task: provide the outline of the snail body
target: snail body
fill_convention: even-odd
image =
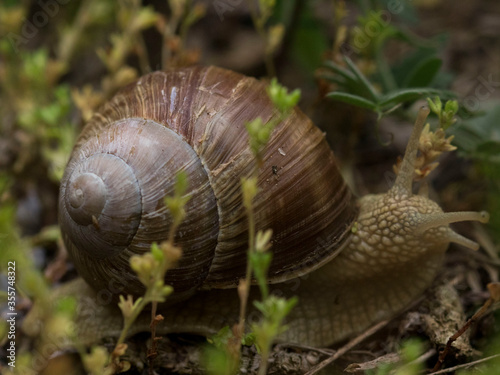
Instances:
[[[162,312],[166,321],[160,331],[210,334],[237,320],[239,302],[234,288],[245,274],[248,236],[246,216],[242,203],[240,179],[250,174],[254,163],[244,126],[245,122],[261,117],[264,123],[279,115],[265,93],[265,83],[223,69],[198,67],[150,74],[124,89],[90,120],[77,141],[61,184],[59,214],[64,241],[79,273],[90,287],[78,280],[71,288],[88,297],[105,291],[140,296],[145,290],[128,264],[131,254],[148,252],[151,244],[167,239],[171,219],[162,199],[172,193],[176,172],[181,169],[188,174],[190,200],[186,208],[186,218],[179,228],[175,242],[184,249],[178,267],[168,271],[165,282],[175,287],[169,306]],[[414,162],[425,115],[417,122],[395,184],[386,194],[369,195],[356,200],[339,173],[335,159],[322,134],[300,110],[295,109],[275,129],[263,154],[263,163],[258,176],[259,192],[254,202],[257,229],[273,228],[272,249],[274,255],[269,274],[273,292],[289,296],[298,295],[300,302],[288,318],[289,330],[281,336],[282,340],[320,346],[331,344],[401,310],[431,284],[450,241],[474,248],[476,244],[452,231],[447,224],[457,221],[470,220],[487,221],[487,214],[473,212],[443,213],[437,204],[424,196],[412,194]],[[98,336],[118,334],[121,328],[118,310],[111,305],[97,309],[100,319],[80,321],[79,330]],[[150,318],[147,313],[143,319],[147,328]],[[143,329],[139,320],[135,330]]]

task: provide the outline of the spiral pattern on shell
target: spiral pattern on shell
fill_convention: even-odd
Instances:
[[[87,282],[96,289],[107,288],[111,279],[128,285],[124,292],[136,295],[143,293],[143,287],[129,267],[129,256],[149,251],[151,244],[167,239],[171,218],[163,202],[165,196],[173,194],[175,175],[181,169],[187,173],[191,198],[186,207],[187,214],[176,235],[176,241],[184,251],[177,267],[167,272],[166,283],[172,285],[177,295],[189,294],[198,289],[234,287],[245,274],[248,242],[248,223],[242,203],[240,179],[250,174],[255,162],[249,147],[245,123],[260,116],[265,123],[279,114],[265,93],[265,83],[224,69],[196,67],[146,75],[120,92],[97,113],[84,128],[74,149],[61,184],[59,207],[60,222],[64,240],[77,269]],[[272,249],[274,256],[268,275],[272,282],[283,281],[305,273],[320,266],[336,255],[344,243],[357,211],[354,198],[341,177],[334,157],[321,132],[299,109],[295,110],[276,127],[263,154],[263,164],[258,177],[259,192],[254,201],[257,229],[273,228]]]

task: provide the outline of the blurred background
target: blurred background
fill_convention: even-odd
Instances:
[[[130,0],[49,0],[29,1],[3,0],[0,5],[0,251],[0,270],[5,273],[8,261],[16,259],[19,320],[29,310],[34,299],[45,297],[53,286],[74,278],[76,274],[62,244],[57,224],[57,203],[59,182],[77,136],[91,115],[122,87],[151,71],[199,64],[219,66],[261,79],[275,77],[290,89],[301,88],[302,96],[299,106],[326,134],[327,139],[340,161],[345,178],[358,195],[386,191],[393,179],[392,166],[404,150],[417,108],[428,97],[440,96],[442,100],[455,99],[459,104],[455,124],[446,131],[458,151],[444,155],[430,176],[431,193],[446,211],[488,210],[492,218],[487,226],[465,223],[456,226],[459,232],[481,243],[483,249],[474,257],[459,248],[452,248],[446,264],[461,275],[459,285],[466,308],[472,312],[485,297],[485,283],[498,280],[500,222],[500,2],[493,0],[461,2],[450,0],[360,0],[356,1],[314,0],[167,0],[148,1]],[[478,343],[499,331],[492,318],[476,331]],[[29,356],[34,344],[19,328],[19,350]],[[346,79],[354,70],[369,82]],[[434,115],[430,120],[432,126],[437,126],[438,118]],[[0,281],[3,290],[7,290],[7,278]],[[377,98],[370,97],[369,89],[375,90]]]

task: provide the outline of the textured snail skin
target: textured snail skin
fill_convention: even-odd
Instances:
[[[450,229],[444,226],[401,244],[398,236],[404,235],[404,216],[411,212],[441,211],[437,204],[419,196],[394,196],[386,194],[366,196],[360,199],[361,211],[358,219],[356,233],[351,234],[348,245],[336,258],[309,274],[271,286],[272,293],[287,297],[298,296],[299,302],[287,318],[288,330],[279,336],[279,341],[319,347],[333,344],[363,330],[378,321],[392,317],[416,300],[432,282],[441,265],[448,241],[436,241],[440,232],[445,233]],[[226,325],[232,326],[238,320],[239,300],[236,291],[231,289],[199,291],[193,298],[159,309],[165,319],[157,328],[157,334],[176,333],[192,333],[210,336]],[[105,294],[97,293],[80,278],[60,288],[59,294],[77,296],[79,302],[78,317],[79,340],[85,344],[92,344],[104,338],[119,336],[122,326],[121,313]],[[144,312],[130,331],[130,335],[140,332],[149,331],[150,313]],[[399,227],[389,231],[383,242],[372,240],[378,231],[383,234],[388,225]],[[261,317],[256,311],[250,311],[247,318],[247,325]],[[258,291],[255,287],[251,292],[250,299],[261,299]],[[390,210],[395,203],[399,210]],[[403,200],[407,204],[397,204]],[[411,241],[418,241],[418,246]]]
[[[381,268],[386,272],[372,277],[364,278],[359,273],[357,281],[343,279],[344,276],[332,277],[337,270],[336,261],[342,257],[340,264],[350,263],[354,266],[358,262],[342,256],[343,252],[333,261],[308,275],[280,284],[273,285],[271,290],[275,293],[289,297],[298,296],[299,302],[291,312],[287,319],[288,330],[279,336],[277,341],[320,347],[331,345],[365,329],[378,321],[392,317],[414,301],[430,284],[441,263],[442,254],[424,257],[401,267],[389,268]],[[164,319],[156,328],[157,335],[163,335],[167,333],[191,333],[209,336],[216,333],[224,326],[232,326],[238,321],[239,301],[236,289],[215,289],[208,291],[200,291],[190,299],[159,309]],[[76,320],[78,333],[78,343],[85,345],[95,344],[105,338],[118,337],[123,327],[121,313],[105,294],[96,293],[83,279],[79,278],[60,287],[56,292],[56,296],[73,296],[77,298],[78,304]],[[147,311],[140,315],[129,332],[129,336],[141,332],[150,332],[151,313]],[[37,311],[33,310],[24,323],[24,327],[36,327]],[[247,315],[247,325],[261,318],[261,314],[253,310]],[[252,289],[250,299],[261,299],[257,289]],[[416,274],[416,268],[421,271]]]
[[[148,75],[116,96],[86,127],[76,145],[61,187],[60,216],[65,242],[78,270],[87,283],[79,279],[60,288],[59,294],[76,296],[78,300],[77,318],[80,342],[93,343],[105,337],[119,336],[122,326],[121,315],[109,293],[141,293],[141,288],[127,264],[131,252],[148,251],[150,242],[161,240],[168,228],[169,217],[160,201],[171,192],[173,171],[166,173],[168,164],[174,164],[174,171],[181,167],[190,172],[192,198],[185,223],[180,227],[177,242],[185,249],[181,264],[167,279],[178,290],[173,304],[159,309],[166,320],[156,328],[158,333],[185,332],[209,335],[238,320],[239,302],[236,290],[230,289],[244,274],[247,240],[245,214],[241,207],[240,178],[249,173],[252,159],[243,125],[259,115],[266,121],[275,114],[265,94],[264,85],[255,80],[217,68],[196,68],[173,72]],[[421,110],[394,185],[386,194],[364,196],[355,203],[339,174],[334,158],[321,133],[300,111],[296,111],[276,128],[267,147],[259,179],[260,191],[255,204],[258,228],[272,228],[274,260],[270,274],[273,294],[299,297],[299,302],[287,319],[288,329],[278,340],[324,347],[343,339],[401,311],[419,296],[432,283],[450,241],[477,249],[476,244],[452,231],[448,223],[465,220],[488,221],[487,214],[474,212],[444,213],[437,204],[425,196],[412,194],[412,184],[419,137],[429,110]],[[144,312],[129,334],[149,330],[150,314]],[[126,197],[126,204],[110,190],[115,179]],[[173,155],[195,156],[187,161],[173,161]],[[159,191],[147,192],[145,181],[151,181]],[[119,215],[113,221],[106,208],[116,208]],[[254,311],[249,311],[247,324],[260,316]],[[254,287],[249,298],[260,299],[258,291]],[[199,259],[204,250],[215,258]],[[171,163],[164,163],[163,153],[172,156]],[[273,175],[274,165],[280,166],[279,178]],[[165,145],[172,140],[176,145],[172,151]],[[112,165],[112,172],[103,172],[108,164]],[[86,238],[92,233],[106,237]],[[146,160],[153,157],[153,168]],[[102,204],[103,195],[110,203]],[[115,233],[113,224],[120,223]],[[153,203],[146,202],[150,194]]]

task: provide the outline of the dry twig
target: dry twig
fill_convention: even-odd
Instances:
[[[471,362],[459,365],[445,369],[431,373],[435,375],[443,374],[453,372],[457,370],[471,367],[481,363],[489,361],[496,358],[500,357],[500,354],[497,354],[484,358]]]
[[[490,297],[476,313],[449,339],[445,347],[441,352],[437,361],[431,373],[435,373],[440,370],[444,361],[446,356],[451,348],[452,343],[460,337],[473,324],[486,314],[495,303],[500,301],[500,283],[491,283],[487,285],[487,286],[490,293]]]
[[[320,363],[304,375],[313,375],[317,373],[322,369],[336,360],[342,356],[347,352],[367,338],[374,334],[384,327],[390,320],[383,320],[370,328],[350,341],[345,345],[338,350],[329,358]]]

